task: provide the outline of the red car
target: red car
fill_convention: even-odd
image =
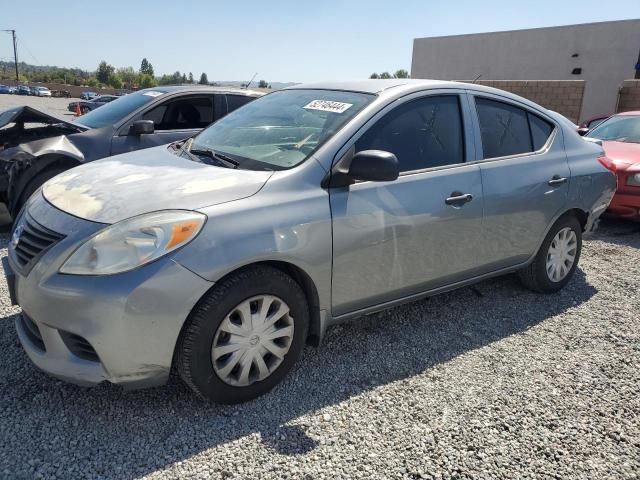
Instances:
[[[616,193],[610,204],[608,212],[614,215],[629,218],[640,219],[640,111],[631,111],[614,115],[603,122],[587,133],[586,137],[601,140],[609,164],[606,166],[616,173],[618,183]]]
[[[587,132],[593,129],[605,120],[611,116],[611,114],[607,114],[605,115],[601,114],[601,115],[594,116],[587,119],[580,123],[577,130],[579,134],[584,136]]]

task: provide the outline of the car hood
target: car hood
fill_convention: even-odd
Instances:
[[[257,171],[239,170],[212,166],[178,157],[166,145],[116,156],[82,165],[55,177],[43,186],[43,196],[57,208],[78,217],[96,222],[111,224],[134,216],[154,211],[173,209],[194,210],[251,196],[258,192],[273,173],[269,171]]]
[[[603,141],[602,145],[608,158],[610,158],[617,166],[619,170],[636,170],[640,171],[640,144],[636,143],[612,141]]]
[[[22,122],[29,123],[66,124],[71,126],[76,129],[87,130],[90,128],[76,123],[70,122],[62,117],[59,117],[33,108],[28,106],[21,106],[19,107],[15,107],[0,113],[0,128],[1,128],[11,123]]]

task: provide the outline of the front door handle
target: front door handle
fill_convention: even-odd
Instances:
[[[548,181],[548,185],[553,186],[562,184],[566,183],[568,179],[565,177],[561,177],[558,175],[554,175],[551,180]]]
[[[473,200],[473,195],[469,193],[464,194],[456,191],[451,193],[451,196],[445,199],[445,204],[455,206],[460,206]]]

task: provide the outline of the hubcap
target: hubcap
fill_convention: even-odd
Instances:
[[[574,231],[570,227],[565,227],[558,232],[551,243],[547,254],[546,267],[547,274],[549,279],[554,282],[560,282],[568,275],[575,261],[577,250],[577,237]]]
[[[220,324],[213,341],[211,354],[214,371],[220,379],[229,385],[243,387],[265,379],[279,367],[289,350],[293,339],[294,329],[294,322],[287,304],[277,296],[261,295],[243,301],[230,312]]]

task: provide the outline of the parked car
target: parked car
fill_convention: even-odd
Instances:
[[[77,108],[78,103],[80,106],[80,110],[81,114],[85,114],[118,98],[120,96],[110,95],[103,95],[101,96],[97,96],[90,100],[86,101],[72,102],[68,104],[68,110],[75,113]]]
[[[25,85],[21,85],[17,87],[16,94],[21,95],[31,95],[31,88]]]
[[[240,89],[199,86],[170,86],[143,90],[116,99],[102,107],[90,112],[73,122],[29,107],[17,107],[0,114],[0,200],[8,204],[10,212],[15,215],[29,196],[47,180],[61,172],[78,165],[109,156],[169,143],[192,136],[211,123],[244,104],[262,95],[263,93]]]
[[[610,162],[610,168],[617,174],[617,190],[607,212],[617,216],[633,219],[640,219],[640,111],[630,111],[611,116],[592,130],[588,132],[585,138],[600,140]]]
[[[53,97],[55,97],[70,98],[71,96],[70,91],[66,90],[52,90],[51,92]]]
[[[90,91],[84,91],[86,92],[81,92],[80,97],[80,99],[85,100],[89,100],[97,96],[97,93]]]
[[[11,94],[13,93],[11,87],[10,87],[6,85],[0,85],[0,94]]]
[[[31,88],[33,95],[41,97],[50,97],[52,96],[51,92],[47,87],[41,86],[36,86]]]
[[[605,120],[611,116],[611,114],[606,115],[602,114],[601,115],[597,115],[589,118],[584,121],[578,125],[578,132],[580,135],[584,135],[590,130],[594,128]]]
[[[592,230],[615,192],[615,177],[605,166],[602,147],[579,138],[575,130],[540,106],[505,91],[464,83],[397,79],[303,85],[271,93],[230,114],[187,141],[122,155],[76,168],[47,182],[28,202],[17,222],[8,251],[8,284],[23,312],[16,321],[18,336],[29,357],[41,370],[68,381],[90,386],[106,381],[134,388],[165,383],[173,365],[190,388],[213,401],[232,403],[253,399],[279,383],[296,362],[306,341],[319,343],[329,325],[499,275],[516,272],[527,287],[539,292],[557,292],[571,280],[580,259],[582,234]]]

